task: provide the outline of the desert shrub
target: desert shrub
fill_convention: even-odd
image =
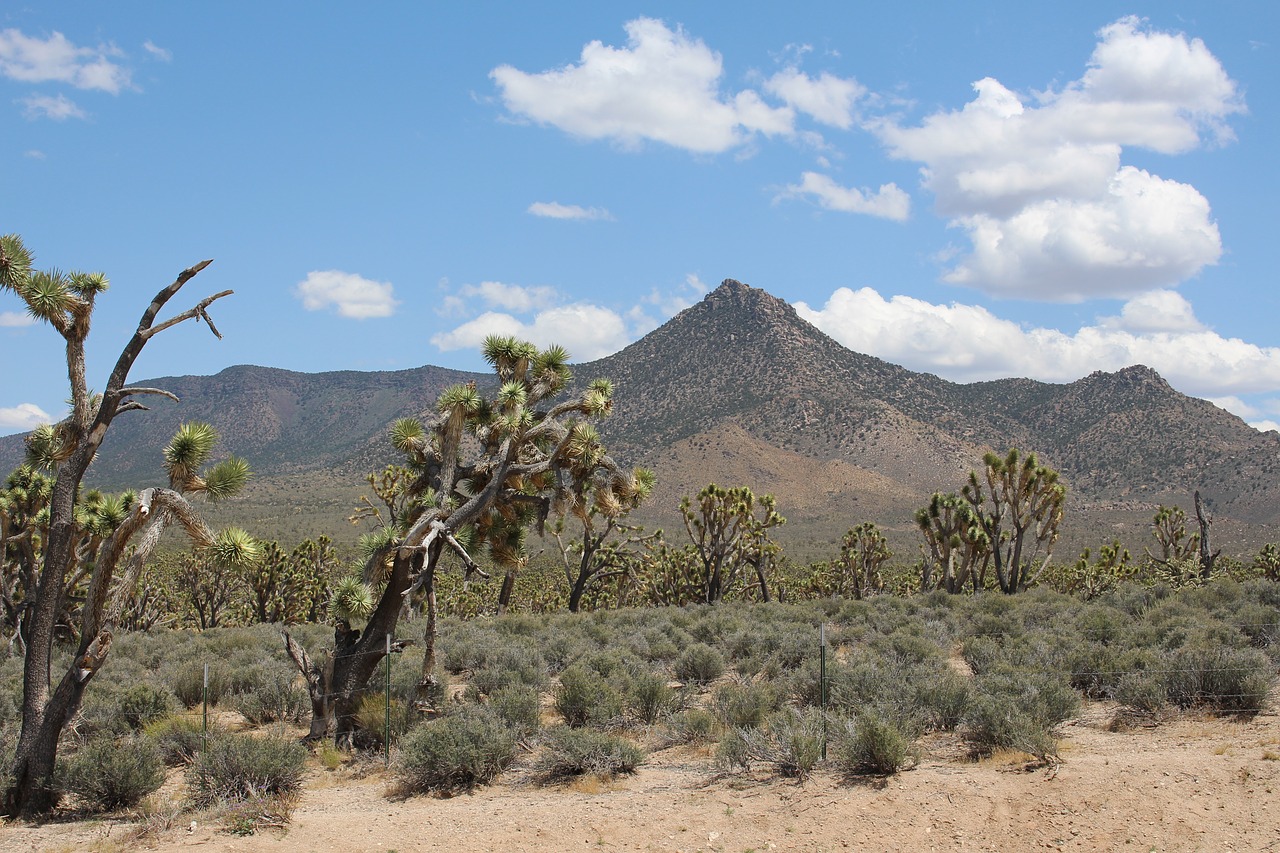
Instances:
[[[941,731],[953,731],[959,726],[973,694],[968,679],[947,668],[933,676],[917,683],[913,692],[913,707],[918,711],[921,724],[924,728]]]
[[[118,707],[120,716],[124,723],[133,731],[139,731],[152,722],[166,717],[172,712],[173,698],[170,692],[145,683],[131,686],[119,700]]]
[[[390,712],[388,716],[388,702],[385,692],[370,692],[363,697],[354,715],[354,719],[359,730],[358,745],[367,748],[379,748],[384,746],[386,736],[389,730],[391,742],[396,743],[410,728],[417,720],[417,715],[410,704],[394,697],[390,701]]]
[[[204,664],[192,661],[180,666],[171,676],[170,685],[179,702],[188,709],[202,705],[204,697]],[[225,667],[219,664],[209,666],[208,701],[211,706],[218,704],[222,697],[230,692],[229,676]]]
[[[823,717],[819,710],[811,709],[801,712],[786,708],[772,716],[762,728],[735,728],[728,731],[717,747],[716,758],[718,764],[729,769],[738,768],[748,771],[753,763],[765,763],[782,776],[804,779],[821,758],[823,731]]]
[[[203,720],[197,717],[173,715],[152,722],[143,730],[145,735],[158,749],[165,764],[172,766],[180,766],[191,762],[202,748],[205,737]],[[218,731],[210,731],[210,737],[217,737]]]
[[[722,729],[718,720],[709,712],[700,708],[691,708],[672,715],[665,724],[661,739],[665,743],[670,745],[681,744],[704,744],[716,741]]]
[[[468,790],[491,782],[515,759],[516,739],[511,729],[495,714],[486,709],[474,706],[466,706],[456,712],[415,727],[402,739],[396,766],[397,774],[406,791],[415,792]]]
[[[300,742],[290,738],[227,733],[210,739],[207,749],[200,753],[188,772],[188,786],[197,805],[207,805],[219,802],[255,800],[295,793],[300,786],[307,750]]]
[[[763,724],[769,715],[779,707],[781,698],[777,689],[767,682],[741,684],[737,683],[725,683],[716,688],[711,698],[711,710],[726,727],[735,728],[757,728]]]
[[[636,674],[628,681],[623,699],[626,710],[643,724],[652,724],[674,712],[681,706],[684,698],[681,693],[672,689],[661,674],[646,671]]]
[[[537,690],[527,685],[513,685],[496,690],[489,698],[489,707],[519,738],[529,737],[540,729],[540,696]]]
[[[561,673],[560,682],[553,694],[554,706],[571,728],[589,725],[602,725],[621,714],[622,700],[617,690],[595,671],[574,664]]]
[[[1040,758],[1055,754],[1055,745],[1050,731],[1052,727],[1072,716],[1079,708],[1079,696],[1060,678],[1044,673],[1019,672],[1003,668],[976,679],[975,692],[962,722],[962,736],[975,754],[984,755],[998,749],[1016,749]]]
[[[976,697],[966,712],[962,727],[962,736],[974,755],[980,756],[1004,749],[1017,750],[1042,759],[1056,755],[1056,744],[1050,730],[1051,726],[1029,714],[1009,695],[982,694]]]
[[[545,784],[587,774],[605,778],[632,772],[644,761],[644,751],[635,744],[618,736],[595,730],[559,727],[549,730],[544,745],[535,762],[534,769],[535,778]]]
[[[1162,675],[1145,672],[1131,672],[1121,676],[1117,684],[1114,697],[1121,704],[1139,711],[1148,712],[1159,711],[1167,705],[1168,692]]]
[[[591,652],[584,655],[579,659],[578,663],[596,672],[601,676],[607,679],[613,677],[628,677],[645,669],[643,663],[637,656],[626,650],[618,648],[608,648]]]
[[[155,746],[140,738],[118,739],[108,737],[90,740],[65,762],[59,775],[61,788],[77,795],[91,811],[109,811],[134,806],[144,797],[158,789],[164,781],[164,765]]]
[[[834,762],[837,768],[847,775],[892,775],[914,760],[916,753],[911,739],[892,722],[875,712],[868,712],[843,721],[843,725],[835,727]]]
[[[1182,708],[1205,707],[1224,712],[1256,712],[1264,706],[1274,675],[1274,666],[1265,654],[1253,648],[1232,648],[1214,644],[1196,643],[1178,649],[1167,656],[1166,694],[1170,703]]]
[[[251,723],[258,725],[281,721],[300,721],[310,710],[310,701],[306,691],[299,682],[295,672],[279,668],[264,676],[257,686],[245,692],[234,694],[233,701],[234,707]]]
[[[704,685],[718,678],[724,673],[726,665],[723,655],[716,649],[704,643],[694,643],[686,648],[677,658],[673,666],[673,671],[677,680]]]
[[[487,696],[504,687],[519,684],[527,685],[539,690],[545,689],[549,681],[547,663],[536,649],[522,644],[503,646],[490,656],[480,669],[473,671],[467,690],[467,695],[473,697]]]

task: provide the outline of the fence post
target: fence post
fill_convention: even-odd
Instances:
[[[203,678],[202,701],[203,712],[202,719],[202,752],[207,751],[208,725],[208,697],[209,675],[209,664],[205,663],[203,669]]]
[[[386,645],[385,653],[386,667],[385,721],[384,738],[384,768],[389,768],[390,748],[391,713],[391,637],[389,632],[385,637]]]
[[[821,752],[822,760],[826,761],[828,756],[827,736],[828,716],[827,710],[828,706],[826,657],[827,646],[825,632],[825,623],[820,623],[820,700],[822,712],[822,747]]]

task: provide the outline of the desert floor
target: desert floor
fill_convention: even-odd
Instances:
[[[1117,706],[1097,702],[1059,729],[1061,762],[1030,767],[1023,756],[1001,756],[976,762],[966,759],[956,737],[926,738],[919,766],[888,779],[848,781],[821,770],[802,783],[774,777],[717,774],[708,753],[684,746],[656,752],[636,774],[610,782],[587,781],[560,788],[538,788],[526,781],[518,765],[494,786],[454,797],[397,797],[380,763],[309,772],[288,826],[241,837],[228,834],[216,818],[153,817],[148,825],[123,817],[0,826],[0,850],[45,853],[85,850],[316,851],[583,851],[950,850],[1280,850],[1280,718],[1273,710],[1245,720],[1190,715],[1112,730]],[[180,774],[157,796],[180,799]]]

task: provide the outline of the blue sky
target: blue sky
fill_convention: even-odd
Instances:
[[[961,382],[1016,375],[1061,383],[1139,362],[1152,366],[1182,392],[1211,399],[1263,429],[1280,423],[1280,346],[1275,199],[1280,193],[1280,3],[1171,3],[831,3],[647,4],[9,3],[0,15],[0,231],[22,234],[41,268],[106,272],[113,286],[97,303],[88,377],[100,387],[149,298],[192,262],[215,259],[172,304],[175,312],[222,288],[237,291],[212,310],[224,341],[189,323],[153,338],[132,377],[209,373],[245,362],[305,371],[403,369],[428,363],[479,370],[478,341],[493,331],[564,344],[579,361],[618,351],[729,277],[769,290],[848,347]],[[0,292],[0,432],[11,433],[63,415],[67,384],[57,333],[29,321],[15,296]]]

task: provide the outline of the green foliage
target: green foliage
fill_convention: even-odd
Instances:
[[[311,708],[306,690],[299,682],[296,672],[281,668],[270,671],[265,675],[261,682],[235,695],[234,707],[250,722],[257,725],[273,722],[300,722]]]
[[[510,728],[495,714],[484,708],[466,706],[456,712],[415,727],[402,740],[395,770],[405,790],[415,792],[468,790],[491,782],[515,759],[516,737]]]
[[[164,781],[164,766],[158,749],[145,739],[133,737],[119,740],[109,737],[92,740],[80,747],[65,763],[59,776],[62,788],[78,796],[84,805],[93,811],[112,811],[137,805],[144,797],[158,789]]]
[[[202,748],[205,737],[203,720],[198,716],[173,715],[151,722],[143,731],[146,739],[155,745],[159,751],[165,764],[169,766],[182,766],[191,762]],[[218,736],[220,731],[215,725],[209,734],[212,738]]]
[[[188,785],[194,802],[200,805],[231,801],[245,801],[290,794],[297,791],[301,783],[307,751],[301,743],[291,738],[224,733],[211,738],[207,749],[200,753],[188,772]]]
[[[532,686],[520,684],[513,684],[494,691],[489,697],[489,708],[520,738],[526,738],[536,733],[541,725],[541,705],[539,692]]]
[[[672,667],[677,680],[700,685],[704,685],[718,678],[724,673],[726,665],[723,655],[716,649],[704,643],[694,643],[682,651]]]
[[[835,728],[833,757],[835,766],[847,775],[893,775],[917,758],[917,753],[910,738],[891,721],[872,710],[843,721],[843,725]]]
[[[822,712],[816,709],[798,711],[787,708],[772,715],[763,728],[731,728],[717,746],[716,761],[726,768],[748,770],[756,763],[764,763],[781,776],[805,779],[821,758],[823,731]]]
[[[769,715],[778,709],[781,698],[776,688],[767,682],[741,684],[730,682],[718,686],[711,697],[711,710],[726,728],[757,728],[764,724]]]
[[[575,665],[564,670],[560,675],[560,682],[554,693],[554,705],[569,727],[601,726],[620,715],[622,706],[622,698],[603,676],[587,668]]]
[[[160,689],[147,684],[138,684],[129,688],[118,702],[119,714],[125,724],[133,731],[139,731],[153,722],[168,716],[172,712],[173,696],[169,691]]]
[[[684,698],[681,693],[671,688],[662,674],[645,671],[636,674],[628,680],[624,696],[624,707],[635,719],[644,724],[651,725],[675,712],[683,703]]]
[[[534,765],[535,778],[544,785],[587,774],[602,778],[611,778],[619,774],[632,773],[645,761],[644,751],[635,744],[621,737],[594,730],[557,727],[549,731]]]
[[[1050,730],[1076,712],[1080,699],[1063,680],[1046,673],[1026,673],[1002,668],[976,679],[976,692],[965,714],[962,726],[962,736],[976,755],[986,755],[997,749],[1015,749],[1042,759],[1056,755],[1056,746]]]

